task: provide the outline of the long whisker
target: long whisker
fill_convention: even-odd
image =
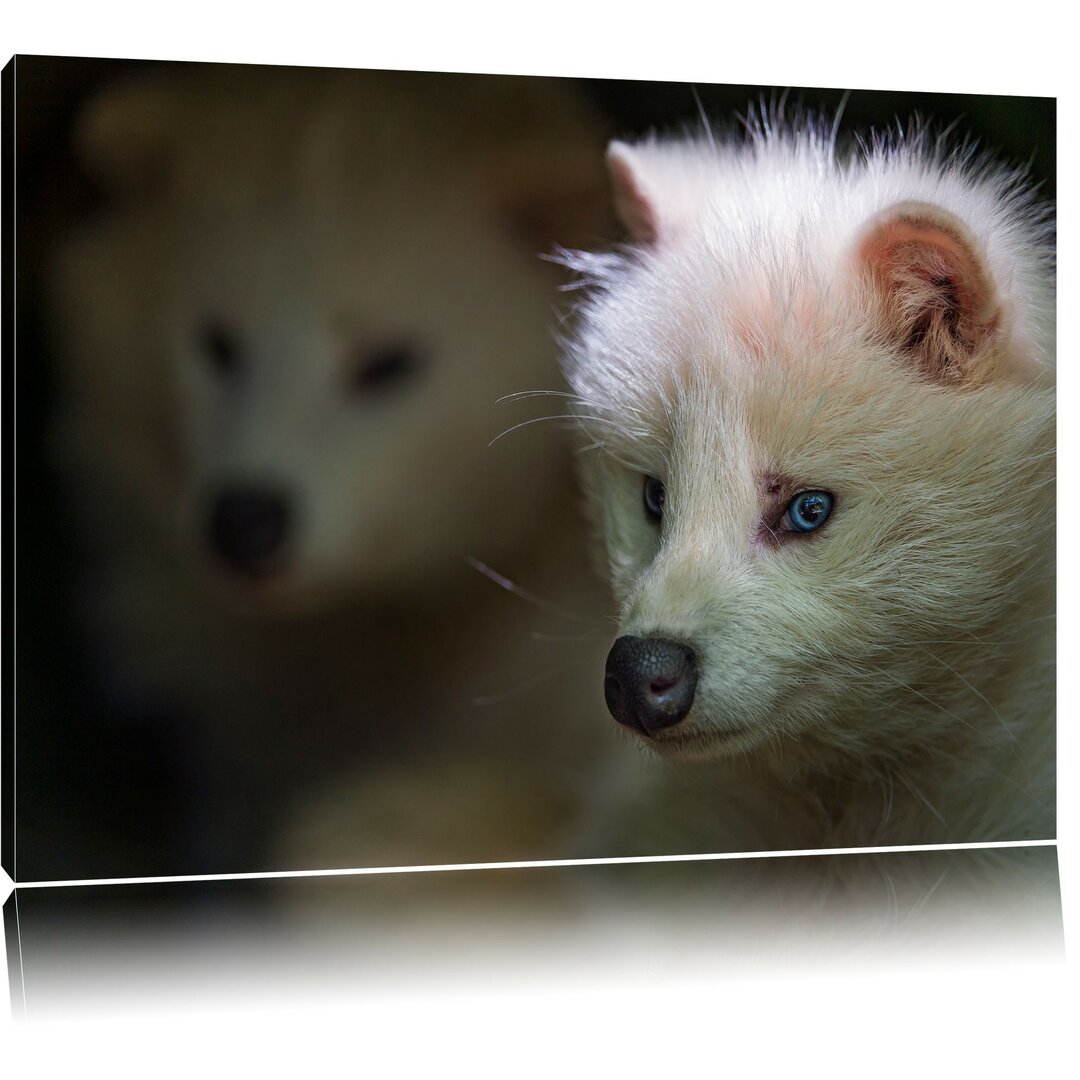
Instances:
[[[565,398],[573,400],[580,400],[575,394],[565,391],[546,389],[539,389],[535,390],[520,391],[504,395],[496,400],[495,404],[500,404],[512,401],[532,398],[536,397],[553,396]]]
[[[498,703],[517,696],[545,683],[566,672],[570,665],[564,665],[532,678],[508,690],[477,696],[472,699],[472,705],[482,707]]]
[[[505,436],[519,429],[538,423],[546,421],[565,420],[594,423],[607,423],[617,427],[617,422],[608,418],[575,414],[558,415],[538,417],[516,424],[505,430],[489,442],[489,448]]]
[[[587,625],[595,625],[595,620],[568,612],[546,601],[526,590],[477,559],[470,556],[466,559],[469,565],[500,587],[541,609],[567,620]]]

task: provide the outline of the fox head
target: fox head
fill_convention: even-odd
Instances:
[[[1052,269],[1045,221],[1012,177],[925,155],[916,143],[875,147],[859,159],[839,161],[826,134],[807,128],[735,146],[688,140],[612,143],[607,156],[616,202],[630,242],[618,253],[566,255],[587,286],[579,331],[567,347],[565,371],[579,404],[583,485],[604,565],[619,606],[619,628],[604,674],[607,704],[615,719],[658,752],[705,759],[761,750],[796,756],[801,749],[889,755],[914,746],[931,749],[976,723],[998,724],[997,695],[1037,623],[1049,617],[1053,516]]]
[[[355,596],[429,595],[453,574],[467,574],[466,557],[494,558],[525,543],[551,492],[561,491],[566,463],[543,430],[491,445],[503,430],[543,410],[530,400],[495,408],[498,398],[550,384],[558,360],[549,325],[556,272],[537,255],[566,236],[602,235],[608,217],[598,121],[580,98],[554,81],[385,73],[226,69],[113,86],[88,108],[78,134],[83,160],[110,198],[109,210],[78,242],[66,274],[71,350],[86,354],[86,394],[104,399],[97,412],[121,413],[129,435],[110,465],[114,486],[137,471],[140,488],[127,494],[218,588],[249,602],[308,607]]]

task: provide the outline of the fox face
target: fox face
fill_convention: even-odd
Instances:
[[[498,443],[499,433],[544,411],[531,399],[496,408],[498,399],[550,385],[557,360],[549,325],[556,272],[536,254],[574,236],[595,235],[608,218],[597,121],[586,103],[549,80],[495,80],[408,74],[221,69],[114,86],[88,109],[79,132],[84,164],[97,175],[110,206],[75,242],[61,273],[73,353],[78,359],[82,415],[111,415],[117,449],[98,471],[128,512],[133,507],[211,591],[249,605],[313,608],[357,598],[421,597],[466,574],[466,557],[493,558],[523,546],[563,479],[567,463],[542,430]]]
[[[863,159],[839,162],[824,134],[806,129],[733,147],[691,142],[612,144],[608,156],[616,204],[633,242],[620,254],[566,256],[588,284],[580,332],[570,344],[564,368],[580,405],[584,491],[621,617],[605,673],[605,697],[614,719],[658,752],[701,759],[760,752],[789,756],[842,752],[869,758],[938,751],[984,723],[1015,739],[999,705],[1014,679],[1009,643],[1027,638],[1050,611],[1053,446],[1051,278],[1046,234],[1035,210],[1010,180],[924,157],[917,146],[878,147]]]
[[[552,363],[544,270],[504,243],[482,219],[446,223],[442,209],[379,201],[377,209],[397,226],[380,229],[348,205],[319,223],[279,210],[260,228],[257,221],[212,222],[201,230],[168,293],[167,338],[178,412],[183,466],[180,508],[209,565],[264,592],[299,590],[312,594],[348,585],[377,595],[384,583],[422,582],[491,543],[498,550],[519,528],[528,503],[509,500],[505,516],[492,515],[501,492],[513,492],[522,447],[489,446],[507,421],[493,403],[531,377],[539,384]],[[541,478],[548,467],[543,460],[524,461]],[[398,235],[404,220],[411,220],[411,241]],[[438,258],[422,247],[437,244]]]

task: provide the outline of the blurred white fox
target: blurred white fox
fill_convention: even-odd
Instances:
[[[583,655],[581,646],[530,637],[581,635],[582,625],[546,616],[475,572],[472,557],[578,613],[589,611],[588,576],[575,573],[577,527],[565,504],[573,479],[554,425],[536,424],[495,443],[500,432],[551,411],[544,399],[496,400],[556,382],[557,361],[551,326],[557,271],[537,256],[557,243],[592,242],[604,236],[608,216],[599,121],[572,87],[554,80],[222,67],[115,85],[88,107],[78,132],[82,158],[110,196],[110,207],[64,244],[54,273],[60,395],[55,447],[70,486],[88,556],[87,614],[104,681],[119,708],[181,717],[213,762],[205,845],[218,856],[246,850],[295,792],[336,768],[396,760],[406,774],[419,758],[480,745],[488,758],[523,767],[521,804],[533,779],[559,802],[583,753],[583,696],[552,674]],[[394,861],[414,861],[390,821],[369,821]],[[364,836],[333,835],[343,861],[363,861]],[[512,852],[516,818],[510,808],[497,824]],[[313,865],[331,855],[312,849],[290,855]],[[492,855],[482,844],[459,857]],[[555,734],[575,730],[574,747]]]
[[[669,761],[624,775],[616,814],[607,801],[586,846],[591,853],[766,849],[1047,838],[1054,836],[1054,295],[1051,221],[1018,176],[964,152],[945,153],[924,129],[839,152],[829,125],[764,122],[743,137],[672,137],[609,145],[607,163],[629,244],[612,252],[565,252],[564,262],[579,272],[584,298],[564,362],[585,438],[582,473],[602,559],[621,611],[604,676],[608,710],[631,738]]]

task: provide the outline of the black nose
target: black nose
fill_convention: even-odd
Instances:
[[[222,493],[213,505],[210,523],[210,541],[215,551],[234,569],[253,574],[263,573],[273,568],[275,557],[279,554],[287,535],[289,523],[289,506],[281,496],[270,492],[252,489],[238,489]]]
[[[606,658],[605,699],[612,716],[621,724],[650,734],[678,723],[688,714],[693,702],[697,679],[694,653],[685,645],[664,639],[623,636],[616,640]]]

